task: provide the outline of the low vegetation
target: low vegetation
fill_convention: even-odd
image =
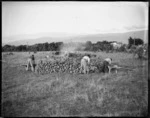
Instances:
[[[54,73],[41,75],[29,71],[25,71],[25,67],[19,66],[21,64],[25,64],[27,58],[30,54],[26,52],[14,52],[14,55],[2,55],[2,59],[6,62],[2,62],[2,117],[39,117],[62,116],[130,116],[148,116],[148,60],[140,60],[132,58],[132,54],[124,53],[108,53],[100,52],[95,55],[103,59],[107,57],[112,57],[113,61],[121,66],[127,66],[133,70],[119,70],[117,74],[113,72],[109,75],[110,74],[99,73],[81,74],[59,73]],[[35,54],[36,63],[46,55],[52,55],[52,52],[39,52]]]
[[[49,42],[42,43],[31,45],[21,45],[17,46],[9,45],[5,45],[2,47],[2,51],[4,52],[11,51],[20,51],[18,52],[25,51],[35,51],[33,52],[42,51],[62,51],[62,48],[66,47],[66,50],[68,50],[67,47],[70,47],[68,48],[72,50],[83,51],[104,51],[108,52],[114,50],[114,47],[110,44],[116,41],[99,41],[95,43],[90,42],[92,41],[88,41],[84,43],[76,42],[65,43],[61,42],[57,42],[47,43]],[[144,44],[144,41],[143,40],[139,38],[135,38],[129,37],[128,42],[128,48],[130,49],[132,45],[136,45],[136,46]],[[119,52],[125,52],[126,50],[126,44],[124,44],[116,50]],[[73,48],[70,48],[71,47]]]

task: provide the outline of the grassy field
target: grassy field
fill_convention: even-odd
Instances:
[[[25,64],[26,60],[29,55],[27,52],[14,52],[14,55],[9,55],[5,56],[3,52],[2,59],[7,62],[2,62],[2,116],[7,117],[7,116],[16,117],[26,116],[27,117],[35,116],[39,117],[54,116],[147,116],[148,112],[148,61],[144,60],[143,61],[132,58],[132,54],[122,53],[108,53],[100,52],[96,54],[102,58],[111,57],[115,63],[133,68],[135,68],[131,71],[127,70],[122,70],[118,71],[118,74],[112,73],[110,75],[101,73],[93,73],[84,75],[82,74],[71,74],[57,73],[42,75],[38,75],[37,73],[33,73],[29,71],[25,71],[25,68],[22,66],[18,66],[18,64]],[[36,60],[42,59],[46,55],[52,52],[39,52],[34,55]]]

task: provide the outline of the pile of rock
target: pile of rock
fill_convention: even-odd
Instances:
[[[41,74],[56,73],[71,73],[73,74],[80,73],[80,64],[81,66],[80,62],[82,57],[78,57],[74,58],[73,57],[69,57],[65,59],[58,58],[57,61],[55,58],[55,61],[47,61],[43,63],[39,63],[37,66],[37,73]],[[98,72],[98,70],[97,66],[102,64],[102,61],[100,59],[96,58],[95,59],[91,59],[90,68],[89,67],[90,71],[91,72]]]

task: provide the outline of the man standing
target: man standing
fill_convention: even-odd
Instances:
[[[35,69],[35,60],[34,55],[32,55],[28,58],[27,63],[26,71],[27,70],[28,71],[31,66],[31,69],[34,73]]]
[[[82,73],[83,71],[84,74],[89,73],[89,69],[90,59],[90,55],[86,55],[88,56],[84,56],[81,60],[81,68],[80,73]]]
[[[112,58],[106,58],[103,63],[102,68],[102,72],[107,73],[105,72],[109,72],[109,74],[111,70],[110,65],[112,62]]]

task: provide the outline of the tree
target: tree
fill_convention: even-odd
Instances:
[[[128,42],[129,48],[133,45],[137,45],[138,46],[139,45],[143,45],[144,43],[144,41],[142,39],[138,38],[134,38],[134,39],[131,37],[129,37]]]
[[[2,47],[2,51],[10,51],[11,47],[11,45],[5,45]]]
[[[129,37],[128,41],[129,49],[134,43],[134,39],[133,41],[132,37]]]
[[[50,51],[56,51],[56,47],[54,42],[49,44]]]
[[[49,44],[47,43],[49,42],[47,42],[43,44],[43,51],[48,51]]]
[[[138,38],[133,40],[135,40],[135,45],[143,45],[144,43],[144,41],[142,39]]]
[[[109,42],[108,41],[104,41],[101,43],[105,44],[109,44]]]
[[[87,41],[85,44],[86,48],[85,49],[86,51],[91,49],[92,43],[91,41]]]

